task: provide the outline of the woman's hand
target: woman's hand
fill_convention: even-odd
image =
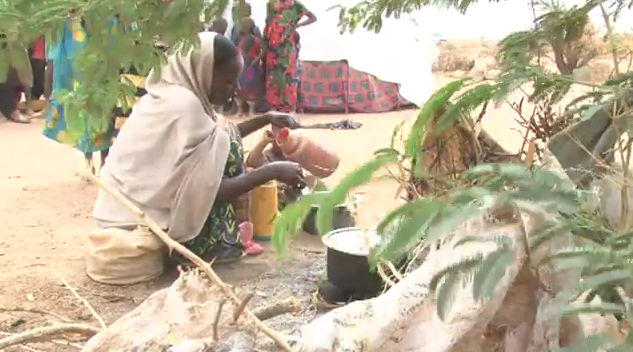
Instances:
[[[275,138],[272,131],[270,130],[264,130],[261,141],[262,143],[266,143],[266,145],[267,145],[275,141]]]
[[[296,129],[301,126],[295,118],[293,114],[286,113],[280,112],[272,111],[267,113],[267,115],[272,125],[279,128],[283,128]]]
[[[304,178],[303,171],[301,167],[298,163],[286,161],[279,161],[277,162],[273,162],[266,165],[263,167],[269,168],[274,178],[275,179],[290,186],[294,188],[301,189],[305,187],[306,185]]]

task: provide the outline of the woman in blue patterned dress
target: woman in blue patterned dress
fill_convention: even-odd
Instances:
[[[83,153],[87,164],[93,173],[92,156],[93,152],[101,152],[101,162],[103,163],[110,147],[115,130],[113,123],[109,123],[107,127],[98,133],[91,134],[87,131],[82,135],[69,132],[68,123],[65,114],[66,107],[56,94],[76,90],[80,84],[74,66],[74,60],[86,44],[87,34],[80,18],[71,18],[64,24],[59,42],[53,43],[47,40],[47,92],[49,103],[46,113],[46,123],[43,134],[47,137],[60,143],[74,147]],[[79,121],[86,123],[89,117],[80,115]]]

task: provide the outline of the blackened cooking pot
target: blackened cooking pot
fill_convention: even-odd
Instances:
[[[376,296],[383,290],[384,284],[383,280],[377,272],[370,269],[368,259],[369,249],[379,243],[380,238],[374,230],[361,229],[357,227],[349,227],[332,231],[321,238],[327,249],[327,271],[328,281],[338,288],[350,294],[355,294],[363,296],[372,297]],[[400,263],[395,267],[400,267],[404,262]]]
[[[338,205],[333,209],[332,224],[332,229],[334,230],[356,226],[356,222],[354,217],[351,211],[347,205]],[[310,212],[304,221],[302,228],[304,232],[305,232],[311,235],[319,235],[317,224],[317,213],[319,209],[318,205],[313,205]]]

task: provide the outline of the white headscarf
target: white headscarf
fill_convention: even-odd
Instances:
[[[194,238],[201,230],[209,214],[218,191],[229,152],[229,135],[219,126],[209,98],[213,79],[215,33],[207,32],[199,34],[201,46],[186,53],[177,53],[169,57],[167,64],[163,66],[160,73],[152,71],[146,81],[147,94],[140,99],[117,137],[101,173],[101,179],[114,187],[138,206],[168,232],[174,240],[181,242]],[[95,206],[94,215],[101,227],[122,227],[140,224],[139,220],[126,208],[106,193],[101,190]]]

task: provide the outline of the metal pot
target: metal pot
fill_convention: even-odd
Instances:
[[[334,208],[333,213],[333,222],[332,227],[334,230],[356,226],[355,218],[349,208],[345,205],[339,205]],[[304,221],[302,228],[304,232],[305,232],[311,235],[319,235],[317,224],[317,213],[319,209],[318,205],[313,205],[310,212]]]
[[[359,201],[358,197],[354,196],[349,202],[337,205],[334,209],[332,219],[333,219],[332,228],[334,230],[356,226],[356,221],[353,210]],[[317,224],[317,213],[319,210],[319,205],[313,204],[310,212],[304,221],[302,228],[304,232],[313,235],[319,235]],[[316,193],[323,193],[321,192],[313,192]]]
[[[380,237],[372,230],[364,230],[357,227],[349,227],[335,230],[323,236],[322,240],[327,249],[327,271],[328,281],[338,288],[350,294],[356,294],[370,297],[377,296],[382,290],[384,286],[384,282],[380,276],[376,271],[371,271],[368,261],[369,250],[367,247],[367,235],[369,239],[369,246],[372,247],[380,241]]]

